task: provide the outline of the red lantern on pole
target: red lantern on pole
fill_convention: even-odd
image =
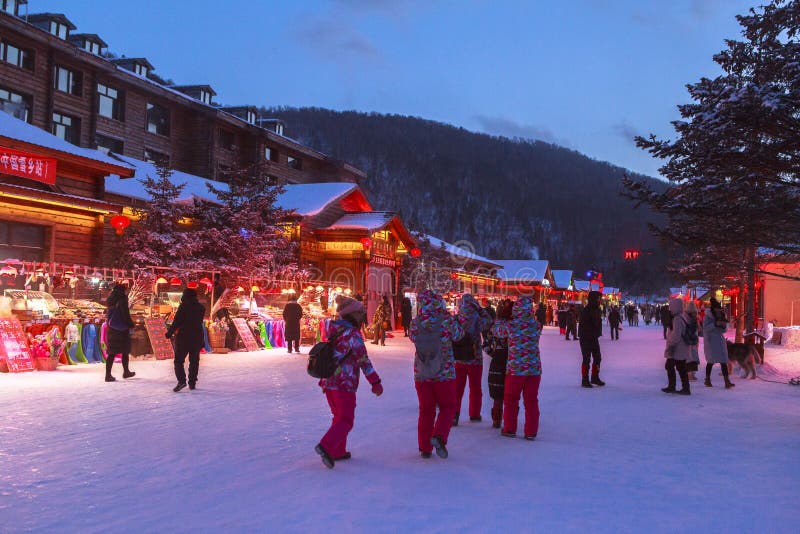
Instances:
[[[124,215],[119,214],[114,216],[110,219],[110,224],[115,230],[117,235],[122,235],[125,229],[130,226],[130,219]]]
[[[410,256],[415,258],[420,256],[421,255],[421,251],[419,248],[413,247],[415,248],[411,248],[409,252]]]
[[[181,280],[179,278],[175,277],[172,277],[169,282],[171,286],[181,286],[182,284]]]
[[[187,283],[187,288],[190,289],[198,289],[199,287],[199,286],[198,282],[193,282],[195,281]]]
[[[360,239],[360,242],[363,248],[366,250],[370,249],[372,245],[372,239],[368,237],[364,237]]]

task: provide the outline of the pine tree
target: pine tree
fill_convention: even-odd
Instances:
[[[123,246],[120,262],[123,266],[130,268],[144,268],[150,266],[180,267],[187,263],[193,252],[192,240],[186,238],[186,233],[180,224],[187,214],[186,206],[176,202],[180,196],[185,184],[175,184],[172,180],[172,171],[164,161],[156,162],[156,178],[148,175],[141,182],[150,199],[146,206],[134,208],[135,223],[127,230],[123,239]]]
[[[297,265],[297,245],[287,237],[286,224],[289,213],[275,206],[275,202],[284,189],[276,180],[267,175],[266,168],[263,164],[229,170],[226,177],[227,187],[217,187],[209,185],[210,192],[216,197],[217,202],[200,201],[195,204],[194,215],[197,227],[196,234],[198,248],[195,252],[195,263],[197,267],[218,270],[230,283],[235,283],[240,279],[255,281],[302,278],[303,272]]]
[[[797,35],[800,24],[800,4],[796,1],[774,0],[768,4],[737,18],[742,28],[743,41],[728,40],[726,49],[713,57],[724,73],[687,86],[692,102],[678,107],[683,120],[672,122],[678,136],[674,141],[660,140],[653,136],[637,139],[638,146],[667,161],[660,171],[673,185],[664,193],[655,192],[648,184],[628,178],[623,179],[628,196],[668,216],[668,224],[652,229],[664,239],[683,248],[688,255],[678,261],[691,264],[695,272],[733,271],[746,289],[745,330],[754,327],[755,275],[759,272],[757,255],[762,246],[788,253],[800,253],[800,145],[797,141],[800,130],[800,46]]]

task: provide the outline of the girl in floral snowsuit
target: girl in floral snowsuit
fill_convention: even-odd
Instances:
[[[337,314],[340,318],[330,324],[327,331],[327,340],[334,340],[336,357],[341,363],[331,378],[319,380],[319,384],[325,394],[333,416],[331,426],[315,448],[326,467],[333,468],[335,461],[348,459],[352,456],[346,449],[347,437],[354,424],[354,415],[356,404],[356,393],[359,382],[359,373],[363,373],[372,386],[371,390],[378,397],[383,391],[381,381],[368,356],[360,330],[366,314],[363,304],[349,297],[341,297],[338,302]]]
[[[516,435],[520,395],[522,395],[525,409],[525,420],[524,435],[526,439],[533,440],[538,433],[539,421],[538,391],[542,372],[539,347],[539,342],[542,326],[535,318],[531,297],[521,297],[514,305],[509,329],[508,344],[509,349],[505,381],[503,426],[502,435],[512,437]]]

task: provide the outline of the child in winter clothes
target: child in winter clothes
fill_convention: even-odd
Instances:
[[[691,347],[683,339],[684,332],[691,319],[684,311],[684,302],[680,299],[672,299],[669,304],[669,309],[671,317],[672,328],[669,332],[666,343],[665,354],[666,361],[665,366],[669,385],[661,390],[666,393],[675,393],[683,395],[690,395],[690,389],[687,368],[687,361],[691,356]],[[676,378],[675,374],[676,368],[681,379],[682,389],[676,391]]]
[[[319,380],[319,384],[326,396],[333,416],[331,426],[315,448],[327,468],[334,468],[334,461],[348,459],[352,456],[346,449],[347,437],[354,424],[354,415],[356,404],[356,393],[359,382],[359,371],[363,373],[372,386],[372,392],[379,397],[383,392],[381,381],[368,356],[360,330],[366,316],[363,304],[348,297],[340,297],[337,309],[338,319],[330,323],[327,332],[327,339],[333,341],[335,356],[341,363],[331,378]]]
[[[435,446],[438,457],[446,458],[448,454],[446,446],[456,410],[456,375],[452,345],[452,341],[460,339],[465,335],[461,323],[447,312],[446,305],[442,297],[431,290],[424,290],[418,296],[419,312],[411,324],[410,335],[412,342],[417,343],[427,331],[437,328],[440,332],[439,359],[440,370],[431,376],[424,375],[419,356],[415,357],[414,370],[415,385],[419,402],[418,433],[418,445],[422,457],[429,458]],[[437,406],[440,412],[436,415]]]
[[[690,356],[687,362],[687,370],[689,381],[697,381],[696,374],[699,368],[699,343],[690,347]],[[686,312],[689,318],[693,320],[698,326],[698,330],[700,327],[700,322],[698,318],[698,314],[697,307],[694,301],[688,301],[686,304]]]
[[[490,350],[491,361],[488,376],[488,384],[490,396],[493,400],[492,414],[493,428],[501,428],[503,408],[508,350],[509,322],[512,317],[513,302],[507,299],[498,304],[497,318],[492,328],[492,342]]]
[[[482,394],[481,383],[483,364],[481,342],[481,332],[487,329],[491,321],[489,315],[480,307],[471,294],[465,294],[462,298],[459,308],[458,318],[467,334],[471,334],[473,359],[467,360],[460,360],[455,363],[456,375],[457,399],[456,397],[457,409],[453,424],[457,426],[459,418],[459,413],[468,380],[470,389],[469,402],[469,412],[470,420],[476,422],[481,421],[480,413],[482,401]]]
[[[504,396],[504,407],[502,435],[513,438],[516,434],[520,395],[522,395],[525,409],[524,437],[533,441],[538,433],[539,417],[538,393],[542,372],[539,347],[539,340],[543,326],[535,319],[531,297],[522,297],[513,305],[512,318],[509,324],[508,347],[508,356]]]

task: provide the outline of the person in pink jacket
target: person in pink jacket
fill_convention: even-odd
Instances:
[[[315,448],[327,468],[334,468],[335,461],[350,459],[352,455],[346,449],[347,436],[353,427],[359,376],[362,371],[369,383],[374,394],[379,397],[383,392],[380,378],[369,359],[361,332],[361,327],[366,317],[366,311],[362,303],[348,297],[340,297],[337,309],[338,319],[330,323],[326,333],[328,341],[333,341],[336,358],[342,363],[330,378],[320,380],[319,384],[326,396],[333,417],[331,426]]]
[[[460,339],[464,336],[464,330],[459,320],[448,313],[444,301],[441,296],[430,290],[423,290],[418,297],[419,312],[411,324],[410,337],[415,346],[414,377],[419,403],[418,432],[418,447],[423,458],[430,458],[434,447],[438,457],[447,458],[448,454],[446,445],[457,408],[456,391],[456,375],[452,345],[452,341]]]

